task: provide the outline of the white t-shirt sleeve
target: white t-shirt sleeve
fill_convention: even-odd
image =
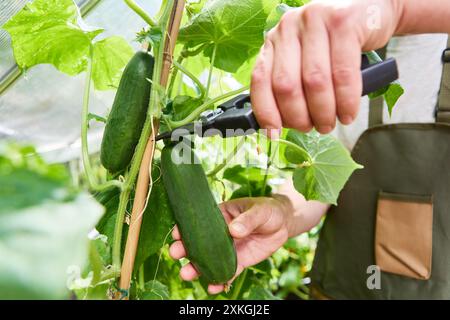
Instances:
[[[405,90],[404,94],[399,100],[390,118],[386,106],[383,110],[383,123],[426,123],[435,121],[434,113],[437,102],[442,73],[442,53],[446,47],[448,36],[445,34],[424,34],[410,36],[394,37],[390,42],[387,49],[387,56],[396,58],[398,64],[400,77],[399,81]],[[360,135],[368,128],[369,98],[363,97],[361,103],[359,114],[353,123],[349,126],[345,126],[338,124],[332,134],[343,142],[346,147],[352,149]]]

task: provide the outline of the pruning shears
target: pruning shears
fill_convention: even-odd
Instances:
[[[257,131],[260,127],[253,113],[249,94],[241,94],[221,104],[214,110],[208,110],[201,114],[200,121],[194,122],[156,136],[156,140],[166,139],[170,138],[174,141],[178,141],[181,137],[195,134],[204,137],[219,135],[223,137],[233,137],[251,134]],[[361,70],[363,86],[362,96],[375,92],[383,88],[398,79],[399,75],[396,60],[392,58],[371,65],[366,55],[362,55],[362,59]]]

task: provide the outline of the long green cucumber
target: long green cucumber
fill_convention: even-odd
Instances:
[[[200,274],[210,283],[225,283],[234,276],[237,266],[237,260],[234,242],[229,233],[227,225],[210,189],[204,170],[191,148],[180,148],[180,144],[177,145],[170,145],[163,148],[161,158],[162,176],[172,210],[186,249],[188,258]],[[191,163],[182,163],[183,152],[190,152]]]
[[[148,107],[151,88],[151,84],[149,80],[152,78],[154,62],[154,58],[146,52],[138,51],[132,58],[127,65],[124,71],[115,96],[114,102],[107,120],[102,142],[101,151],[101,162],[104,167],[112,173],[117,173],[125,169],[130,163],[140,136],[145,120]]]

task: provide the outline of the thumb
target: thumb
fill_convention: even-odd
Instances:
[[[270,212],[273,210],[259,206],[254,205],[248,210],[243,213],[234,219],[229,226],[229,230],[231,235],[235,238],[242,238],[246,237],[268,221],[270,217]]]

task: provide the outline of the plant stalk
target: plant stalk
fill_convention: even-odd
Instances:
[[[269,141],[269,148],[267,156],[267,163],[266,167],[265,174],[262,185],[262,192],[261,196],[265,196],[265,194],[267,187],[268,174],[272,163],[272,141]]]
[[[178,72],[179,68],[175,68],[177,69],[174,69],[173,73],[172,73],[170,82],[167,92],[168,90],[169,97],[172,97],[173,95],[174,86],[176,81],[177,75],[178,77]],[[182,65],[184,58],[184,57],[180,55],[177,60],[176,63],[180,65]],[[175,66],[175,61],[174,64]]]
[[[214,45],[211,61],[210,68],[208,76],[207,84],[206,89],[206,98],[209,99],[209,94],[211,83],[213,73],[214,69],[214,65],[216,57],[217,49],[217,44]]]
[[[200,116],[200,114],[209,108],[216,103],[220,101],[236,95],[245,91],[249,89],[249,86],[246,86],[239,89],[232,91],[209,100],[204,103],[195,109],[190,115],[183,119],[178,121],[174,121],[169,119],[165,119],[173,129],[184,125],[194,121]]]
[[[247,276],[248,270],[249,269],[245,269],[239,278],[236,284],[236,286],[230,299],[232,300],[236,300],[238,299],[242,289],[244,283]]]
[[[92,80],[93,60],[93,47],[91,44],[90,49],[88,63],[86,74],[85,84],[83,96],[82,114],[81,115],[82,119],[81,124],[81,140],[82,158],[83,166],[85,174],[89,189],[96,191],[102,191],[114,187],[122,188],[122,183],[116,180],[112,180],[108,181],[103,184],[98,184],[95,177],[90,160],[89,155],[88,137],[89,121],[89,108],[91,85]]]
[[[91,45],[90,47],[88,63],[83,97],[82,113],[81,134],[81,142],[83,165],[87,182],[90,189],[96,184],[94,180],[94,176],[92,168],[89,157],[88,144],[88,126],[89,122],[88,118],[89,112],[89,108],[90,94],[92,75],[93,65],[92,61],[93,59],[93,46]]]
[[[128,7],[141,17],[148,25],[153,27],[156,26],[156,22],[147,14],[143,8],[138,5],[135,1],[131,0],[124,0]]]
[[[173,63],[177,70],[179,70],[190,78],[195,84],[199,90],[200,92],[200,94],[199,98],[201,99],[205,97],[206,95],[206,89],[197,77],[188,70],[181,65],[178,61],[174,61]],[[169,91],[170,93],[170,88]]]

